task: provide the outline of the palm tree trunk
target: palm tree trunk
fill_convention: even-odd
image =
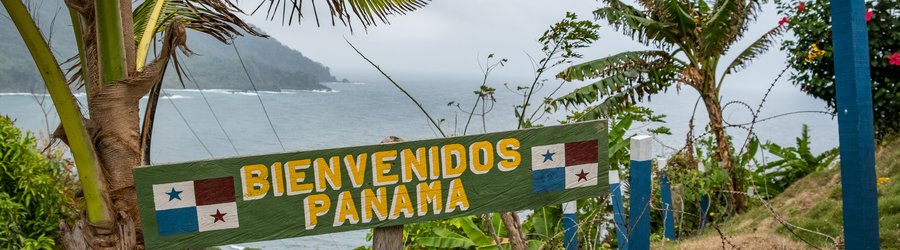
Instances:
[[[743,189],[741,180],[734,168],[731,158],[731,148],[728,137],[725,131],[721,105],[717,94],[708,92],[701,93],[710,121],[710,128],[714,135],[716,140],[716,157],[719,161],[722,167],[728,172],[731,179],[730,196],[732,201],[729,207],[729,212],[739,213],[745,211],[745,199],[741,193]]]

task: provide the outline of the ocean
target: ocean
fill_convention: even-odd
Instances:
[[[293,151],[374,144],[387,136],[398,136],[406,140],[428,139],[440,136],[417,107],[389,82],[374,80],[366,83],[328,83],[329,91],[284,90],[280,92],[249,92],[217,89],[205,90],[165,89],[157,111],[151,158],[153,163],[166,163],[278,152]],[[471,92],[478,88],[479,81],[447,81],[440,83],[410,83],[405,86],[441,124],[447,134],[461,134],[466,123],[468,110],[477,97]],[[785,116],[764,121],[756,125],[755,132],[762,140],[792,146],[804,123],[810,126],[814,152],[821,152],[837,146],[837,120],[828,114],[810,112]],[[673,89],[642,104],[665,116],[666,124],[636,124],[629,133],[644,133],[647,128],[663,125],[671,129],[673,135],[661,135],[653,146],[656,156],[668,155],[683,144],[697,95],[685,87],[679,91]],[[48,95],[27,93],[0,93],[0,114],[14,119],[17,126],[42,135],[55,128],[58,122]],[[349,249],[372,243],[365,240],[368,231],[348,232],[281,240],[240,244],[222,248],[260,247],[266,249]],[[516,129],[513,107],[521,102],[522,97],[501,85],[492,85],[496,90],[496,102],[485,117],[474,116],[468,127],[468,134]],[[795,111],[826,111],[825,102],[807,96],[797,88],[780,82],[768,97],[759,118],[764,118]],[[756,109],[769,84],[762,82],[757,84],[728,86],[723,90],[723,102],[741,101]],[[733,105],[724,110],[726,120],[732,123],[748,123],[752,117],[746,109]],[[695,122],[699,131],[708,119],[701,103],[697,110]],[[567,114],[559,112],[542,117],[539,123],[555,124]],[[732,129],[728,132],[740,143],[747,134],[742,129]],[[537,92],[537,102],[555,86],[546,86]],[[573,89],[578,84],[566,84],[560,92]],[[463,106],[448,105],[452,100]],[[77,96],[81,103],[85,101],[82,94]]]

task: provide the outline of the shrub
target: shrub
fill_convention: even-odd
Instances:
[[[75,212],[71,186],[72,181],[66,167],[72,165],[62,160],[62,151],[54,151],[44,156],[36,150],[37,140],[29,133],[24,133],[13,125],[12,121],[5,117],[0,116],[0,249],[55,249],[60,221],[73,218]]]
[[[787,63],[795,71],[790,80],[808,94],[827,102],[829,107],[834,111],[835,105],[834,64],[830,7],[828,0],[776,0],[779,14],[783,15],[794,35],[789,37],[782,43],[781,50],[788,53]],[[870,20],[866,22],[868,30],[868,41],[876,138],[883,138],[890,134],[900,132],[900,71],[900,64],[892,63],[892,58],[900,57],[900,37],[897,32],[900,27],[900,15],[895,13],[900,6],[900,0],[866,0],[866,10],[871,12]]]

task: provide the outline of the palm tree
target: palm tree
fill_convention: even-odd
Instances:
[[[588,111],[595,116],[605,116],[632,104],[641,99],[663,91],[674,83],[679,88],[683,85],[689,86],[698,92],[706,108],[710,122],[709,126],[716,139],[716,158],[731,175],[732,211],[740,212],[745,209],[745,202],[742,196],[733,192],[743,192],[742,184],[731,160],[732,151],[723,123],[720,91],[727,76],[747,67],[752,60],[769,49],[775,40],[785,29],[781,26],[774,27],[742,50],[729,62],[720,62],[722,56],[731,50],[733,45],[742,39],[750,24],[755,21],[761,2],[757,0],[717,0],[710,2],[703,0],[636,0],[641,9],[617,0],[603,0],[608,5],[594,11],[596,18],[607,21],[613,28],[652,49],[648,50],[624,52],[569,67],[556,76],[568,81],[591,79],[600,79],[593,83],[578,89],[556,100],[558,104],[565,105],[598,103],[600,97],[606,98]],[[718,74],[720,67],[724,67],[723,74]]]
[[[0,0],[16,26],[36,63],[62,123],[56,133],[71,149],[84,194],[85,216],[71,231],[64,228],[63,244],[72,249],[95,248],[142,249],[140,219],[137,208],[132,168],[148,163],[149,141],[155,102],[165,70],[171,60],[178,67],[176,51],[180,50],[187,54],[185,29],[192,29],[215,37],[227,43],[229,38],[245,33],[263,37],[235,14],[244,13],[231,0],[107,0],[103,1],[83,0],[67,0],[78,50],[77,60],[79,67],[71,81],[83,86],[87,93],[88,119],[83,116],[70,90],[66,76],[22,0]],[[427,0],[327,0],[326,4],[332,17],[351,27],[355,19],[364,26],[387,23],[387,15],[402,14],[423,7]],[[287,1],[261,0],[260,6],[268,4],[266,15],[273,18],[281,11],[282,19],[289,18],[289,25],[295,18],[301,18],[302,1]],[[139,111],[139,100],[149,93],[151,97],[142,128]],[[150,46],[157,38],[161,38],[162,48],[155,58],[147,62]]]

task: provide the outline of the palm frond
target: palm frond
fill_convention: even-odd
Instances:
[[[352,28],[352,15],[365,27],[377,25],[380,22],[385,24],[389,23],[388,17],[392,15],[402,15],[421,8],[425,6],[431,0],[325,0],[332,18],[332,24],[335,24],[334,18],[337,17],[340,22]],[[261,0],[260,5],[252,12],[254,13],[264,5],[268,4],[266,11],[266,17],[271,20],[280,15],[284,22],[284,17],[290,15],[291,20],[296,13],[298,19],[302,16],[303,4],[303,0],[270,0]],[[310,0],[313,11],[316,17],[317,24],[319,23],[318,16],[318,11],[315,6],[315,0]],[[286,13],[289,9],[290,13]]]
[[[596,19],[605,19],[614,29],[623,33],[624,35],[629,36],[645,45],[649,45],[652,43],[662,49],[667,49],[678,43],[679,39],[670,29],[670,27],[656,20],[652,19],[646,13],[620,1],[616,0],[606,0],[608,6],[597,9],[593,12]]]
[[[156,25],[153,35],[165,30],[173,22],[177,21],[183,24],[187,28],[208,34],[223,42],[228,42],[230,38],[242,35],[241,31],[254,36],[265,36],[234,14],[244,12],[233,3],[226,0],[160,0],[165,2]],[[140,41],[146,28],[156,1],[144,1],[133,11],[135,40]]]
[[[741,52],[727,67],[725,71],[725,74],[735,73],[747,67],[752,60],[768,51],[774,43],[776,38],[782,34],[786,29],[781,25],[780,25],[765,33]]]
[[[703,25],[703,29],[700,40],[704,43],[701,47],[701,51],[704,56],[720,55],[727,51],[736,42],[742,38],[752,22],[756,20],[758,13],[761,9],[760,0],[720,0],[716,2],[713,16]]]
[[[665,18],[670,22],[675,24],[681,34],[687,34],[691,32],[696,26],[696,24],[691,16],[685,9],[688,6],[684,6],[677,0],[665,0],[663,8],[665,14],[666,15],[660,18]]]
[[[605,77],[624,72],[633,68],[651,64],[655,61],[670,58],[669,53],[661,50],[651,50],[647,51],[635,51],[623,52],[618,54],[572,66],[557,74],[558,78],[568,81]]]
[[[606,76],[595,82],[574,90],[570,93],[552,100],[548,103],[555,109],[579,105],[591,105],[601,100],[601,98],[605,97],[602,103],[607,103],[599,106],[607,110],[611,108],[623,108],[635,103],[643,99],[666,89],[672,81],[674,76],[666,65],[672,65],[670,61],[666,60],[658,60],[645,64],[638,64],[632,65],[625,70]]]
[[[584,112],[580,114],[579,120],[585,121],[606,118],[608,118],[626,109],[632,105],[632,104],[627,101],[629,99],[620,94],[607,97],[604,101],[596,105],[592,106],[586,108]]]
[[[703,25],[700,40],[700,56],[704,57],[713,56],[720,56],[729,45],[726,41],[731,40],[729,37],[734,35],[737,28],[733,17],[740,7],[739,0],[722,0],[716,2],[713,9],[714,13]]]

